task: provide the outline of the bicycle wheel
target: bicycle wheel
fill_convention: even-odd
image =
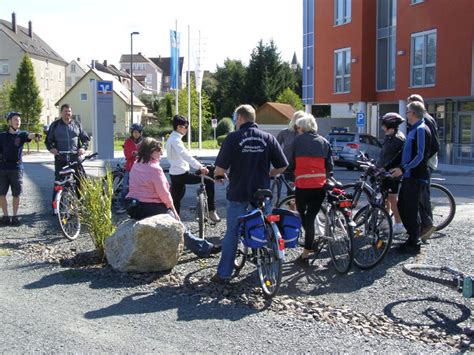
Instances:
[[[71,240],[75,240],[79,236],[81,225],[78,210],[77,197],[74,191],[71,188],[67,188],[59,192],[56,196],[57,215],[59,223],[62,233],[67,239]]]
[[[206,235],[206,226],[208,213],[207,212],[207,203],[204,193],[203,195],[202,193],[198,195],[196,211],[196,218],[198,222],[199,230],[199,238],[204,239]]]
[[[348,193],[352,195],[352,209],[356,211],[361,209],[366,206],[369,205],[371,197],[371,191],[365,188],[361,189],[358,183],[351,183],[343,185],[343,189]]]
[[[266,246],[257,249],[257,268],[260,282],[265,299],[271,299],[277,294],[281,284],[282,272],[282,261],[279,257],[277,241],[270,226],[267,224],[267,231],[270,235],[269,241]]]
[[[406,274],[423,280],[430,281],[444,285],[451,286],[455,287],[458,286],[458,279],[462,277],[462,273],[458,272],[454,272],[444,267],[430,265],[418,264],[404,264],[402,269]]]
[[[430,186],[430,194],[431,204],[433,219],[433,224],[436,228],[437,232],[443,229],[449,225],[453,219],[456,211],[456,206],[454,197],[451,193],[447,188],[443,186],[438,184],[432,183]]]
[[[271,185],[272,199],[272,207],[277,207],[280,202],[281,192],[282,187],[282,183],[279,178],[275,177]]]
[[[393,228],[391,218],[387,211],[383,208],[379,206],[372,206],[368,205],[358,211],[353,219],[356,225],[354,232],[354,262],[360,269],[368,269],[372,268],[381,262],[391,247],[393,235]]]
[[[123,186],[123,183],[124,173],[119,171],[117,171],[113,173],[112,186],[112,193],[113,191],[112,200],[112,207],[117,209],[120,205],[121,194]]]
[[[291,195],[286,197],[280,201],[279,202],[277,206],[277,208],[282,208],[294,211],[297,211],[296,204],[295,196],[293,195]]]
[[[234,260],[234,268],[237,273],[243,268],[247,259],[248,251],[248,247],[244,245],[241,238],[239,236],[239,239],[237,247],[236,256]]]
[[[350,220],[340,208],[336,208],[332,212],[327,213],[334,213],[334,218],[330,227],[328,228],[329,232],[329,236],[327,237],[327,241],[331,258],[336,269],[339,273],[344,274],[348,272],[352,264],[353,258],[353,227],[349,224]]]

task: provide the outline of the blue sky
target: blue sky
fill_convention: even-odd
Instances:
[[[280,51],[282,59],[290,62],[295,51],[301,64],[302,58],[302,0],[176,0],[170,1],[154,0],[136,0],[132,1],[116,0],[73,0],[0,0],[0,18],[10,21],[12,12],[16,13],[18,24],[27,28],[29,19],[33,24],[33,30],[67,61],[79,57],[88,64],[93,59],[118,64],[120,55],[130,53],[130,32],[137,31],[141,33],[133,39],[134,53],[140,52],[149,57],[170,56],[169,30],[174,29],[176,20],[178,21],[178,30],[181,34],[181,56],[187,56],[188,24],[191,29],[191,47],[196,50],[200,30],[203,63],[206,69],[215,70],[216,65],[222,65],[226,58],[239,59],[247,63],[251,53],[261,38],[265,42],[273,39]],[[192,51],[191,58],[195,58]]]

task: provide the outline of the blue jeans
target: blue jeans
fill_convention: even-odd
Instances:
[[[227,214],[226,219],[227,223],[226,225],[227,229],[222,244],[222,255],[217,270],[217,275],[226,280],[230,278],[234,269],[234,261],[236,254],[239,237],[237,234],[238,217],[247,214],[250,203],[246,202],[228,201],[227,204]],[[269,201],[266,205],[266,213],[271,212],[271,204]]]
[[[130,173],[129,171],[125,171],[124,173],[122,185],[120,200],[121,204],[122,207],[125,208],[125,198],[129,191],[129,177]]]

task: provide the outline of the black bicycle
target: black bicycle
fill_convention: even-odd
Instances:
[[[124,161],[120,161],[112,171],[112,209],[115,210],[122,208],[121,201],[121,195],[123,187],[124,178],[125,170],[124,165],[125,165]]]
[[[420,264],[406,264],[401,268],[405,273],[416,278],[437,283],[451,287],[462,293],[464,298],[472,298],[474,295],[473,285],[474,275],[469,275],[451,267]]]
[[[79,210],[77,184],[76,169],[78,165],[83,172],[82,164],[84,161],[96,157],[99,153],[95,153],[86,156],[79,160],[70,163],[61,169],[59,173],[60,177],[59,181],[55,181],[55,197],[53,203],[53,208],[56,215],[63,235],[70,240],[74,240],[80,235],[81,226]],[[67,151],[66,152],[60,151],[59,154],[69,155],[70,154],[75,154],[75,152]]]
[[[209,217],[208,198],[206,191],[205,180],[215,182],[214,179],[204,174],[202,174],[200,170],[195,171],[195,175],[200,176],[201,180],[198,187],[196,191],[196,206],[195,210],[196,214],[196,220],[198,224],[198,231],[199,237],[204,239],[208,231],[211,226],[215,226],[216,222],[215,222]]]
[[[271,186],[272,196],[272,206],[276,207],[277,206],[278,206],[281,201],[282,191],[283,187],[286,187],[287,195],[294,195],[295,187],[294,183],[292,181],[288,181],[285,176],[284,174],[280,174],[274,177]]]
[[[280,215],[265,214],[265,203],[270,201],[272,194],[270,190],[262,189],[255,192],[254,197],[257,208],[246,215],[239,217],[238,235],[239,239],[234,266],[237,274],[244,266],[246,261],[248,260],[254,263],[258,269],[259,281],[265,298],[269,299],[273,297],[277,294],[281,284],[282,272],[282,264],[284,260],[284,255],[285,244],[276,222],[280,221]]]

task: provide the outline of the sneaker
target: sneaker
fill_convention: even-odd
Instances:
[[[295,263],[303,267],[309,267],[309,257],[303,257],[301,254],[295,261]]]
[[[116,212],[118,214],[122,214],[128,211],[126,209],[122,207],[122,208],[117,209]]]
[[[211,220],[212,221],[216,223],[221,221],[220,217],[217,215],[216,211],[210,211],[209,213],[209,217]]]
[[[13,216],[11,219],[11,225],[14,226],[20,226],[21,224],[20,220],[19,220],[18,216]]]
[[[422,241],[423,242],[427,242],[427,241],[432,235],[436,230],[436,227],[434,226],[428,226],[424,228],[423,228],[421,232],[420,238]]]
[[[217,254],[220,252],[221,252],[222,247],[221,246],[213,245],[210,251],[210,255]]]
[[[402,223],[395,223],[393,226],[393,231],[394,235],[396,235],[406,233],[406,231]]]
[[[217,284],[226,285],[230,283],[230,279],[222,278],[217,274],[216,274],[209,280],[213,283]]]
[[[8,216],[3,216],[0,220],[0,226],[7,226],[11,224],[10,217]]]
[[[421,249],[421,245],[419,244],[412,244],[412,243],[408,241],[402,244],[397,248],[397,252],[400,254],[411,254],[415,255],[420,253]]]

